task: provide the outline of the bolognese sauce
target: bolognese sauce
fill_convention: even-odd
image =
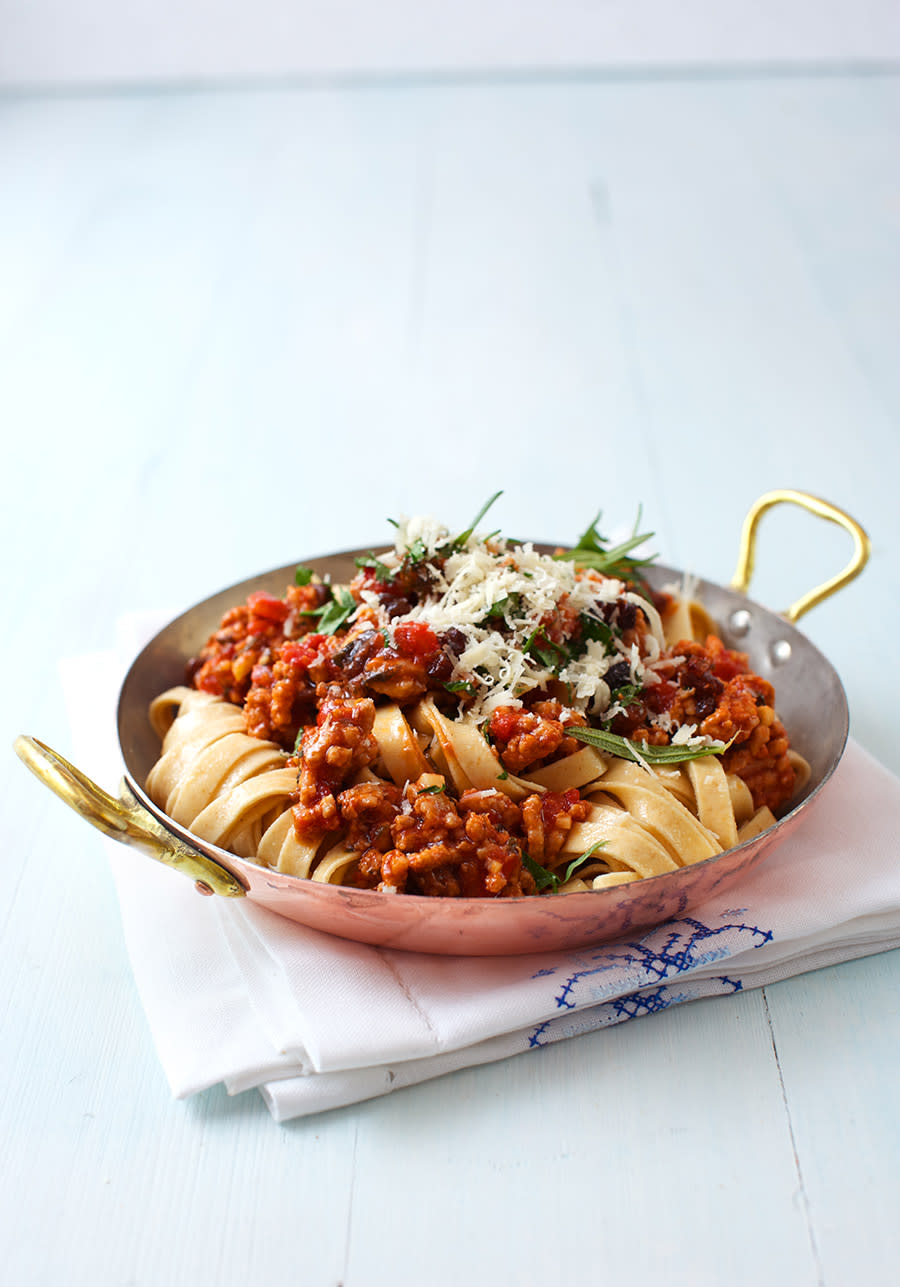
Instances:
[[[246,733],[281,747],[297,785],[290,800],[295,834],[302,840],[338,833],[351,859],[347,879],[363,888],[444,897],[517,897],[537,892],[545,865],[556,859],[572,830],[592,815],[580,785],[554,789],[541,779],[583,752],[593,730],[625,742],[639,763],[653,748],[685,748],[685,757],[716,751],[727,774],[737,776],[748,788],[755,808],[781,809],[796,789],[788,736],[776,713],[773,686],[750,669],[747,655],[728,649],[718,637],[666,639],[666,624],[677,600],[646,585],[638,562],[623,558],[607,567],[595,552],[607,553],[595,536],[574,551],[552,556],[470,531],[455,539],[425,519],[406,522],[393,551],[363,559],[352,582],[337,590],[303,569],[281,598],[259,591],[229,610],[188,668],[188,681],[197,690],[242,708]],[[497,765],[496,783],[489,788],[461,789],[440,746],[425,767],[442,771],[411,771],[403,780],[387,780],[375,734],[376,711],[389,704],[412,713],[431,702],[438,718],[466,723],[477,730]],[[414,728],[407,752],[410,764],[421,770],[428,729]]]

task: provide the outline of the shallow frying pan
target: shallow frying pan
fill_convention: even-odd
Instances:
[[[598,944],[685,913],[761,861],[774,846],[784,841],[833,772],[842,755],[848,732],[848,708],[841,681],[830,663],[793,624],[807,610],[858,575],[868,558],[869,542],[864,530],[842,510],[802,492],[776,491],[759,498],[745,519],[737,571],[730,588],[699,580],[696,593],[718,625],[725,645],[748,653],[752,670],[774,683],[779,713],[797,750],[811,763],[811,778],[788,813],[761,835],[717,856],[670,873],[602,890],[516,899],[444,899],[405,895],[396,897],[279,874],[197,838],[167,817],[146,795],[142,785],[159,754],[159,743],[148,722],[148,708],[154,696],[183,681],[185,663],[218,626],[224,612],[256,588],[280,595],[293,576],[295,563],[235,585],[190,609],[157,634],[134,661],[122,686],[118,709],[118,733],[127,773],[117,801],[36,738],[18,737],[16,752],[45,784],[101,831],[192,877],[200,894],[246,897],[295,922],[356,941],[411,950],[454,955],[518,954]],[[854,557],[841,573],[800,599],[782,617],[745,597],[753,569],[757,524],[764,511],[786,500],[845,528],[854,539]],[[364,551],[350,551],[314,561],[316,570],[338,584],[355,574],[354,557]],[[679,571],[656,565],[647,576],[656,588],[681,579]]]

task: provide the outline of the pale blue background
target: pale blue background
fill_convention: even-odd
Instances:
[[[871,68],[576,77],[75,96],[8,95],[0,104],[0,419],[4,432],[4,733],[33,732],[65,752],[71,747],[55,668],[61,656],[110,646],[119,614],[135,608],[178,609],[254,571],[332,548],[379,542],[387,515],[425,508],[462,523],[500,486],[497,522],[515,534],[567,541],[602,504],[609,528],[629,527],[640,502],[665,560],[727,581],[747,504],[771,486],[801,486],[844,505],[870,528],[875,553],[863,578],[803,624],[845,678],[856,738],[898,771],[896,727],[900,214],[897,164],[898,72]],[[170,1102],[133,986],[99,841],[32,781],[9,753],[4,781],[3,1108],[0,1245],[11,1283],[388,1284],[892,1284],[898,1259],[897,954],[849,964],[746,995],[703,1002],[282,1128],[254,1095]],[[762,537],[756,595],[778,609],[845,559],[844,535],[788,513],[772,515]]]

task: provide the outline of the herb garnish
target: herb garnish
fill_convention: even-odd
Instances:
[[[422,538],[416,538],[411,544],[406,547],[405,558],[412,564],[417,564],[425,561],[428,556],[428,550]]]
[[[643,582],[642,568],[652,563],[656,556],[652,555],[642,559],[633,559],[629,557],[631,551],[653,536],[653,532],[639,533],[638,528],[642,516],[639,509],[631,538],[610,550],[607,539],[600,535],[597,528],[602,512],[598,512],[597,516],[580,537],[575,547],[555,556],[559,560],[571,561],[620,580]]]
[[[566,883],[572,876],[576,870],[590,858],[600,849],[606,846],[607,841],[603,840],[599,840],[593,844],[579,856],[569,863],[562,878],[561,883]]]
[[[460,549],[464,548],[474,533],[478,524],[492,506],[502,494],[502,490],[495,493],[481,508],[468,528],[452,540],[451,545],[452,549]]]
[[[342,587],[338,587],[331,598],[323,607],[319,608],[308,614],[319,616],[319,631],[326,635],[333,635],[356,611],[359,606],[351,593]]]
[[[585,742],[611,755],[638,763],[657,764],[670,764],[713,755],[721,755],[731,743],[716,742],[702,747],[680,745],[668,745],[658,746],[641,743],[635,744],[628,739],[604,730],[578,726],[568,726],[566,730],[568,735]]]
[[[304,586],[309,584],[313,577],[314,573],[312,569],[303,565],[298,565],[295,572],[295,584],[299,586]]]
[[[539,892],[551,886],[555,892],[559,889],[559,878],[554,874],[539,864],[523,851],[522,856],[523,865],[533,878]]]
[[[557,875],[539,864],[523,850],[522,857],[523,865],[532,876],[539,891],[549,888],[555,893],[570,879],[577,869],[581,866],[601,848],[605,847],[607,841],[601,840],[591,845],[586,851],[571,861],[566,868],[562,876]]]
[[[542,626],[538,626],[522,645],[522,652],[538,659],[542,665],[556,674],[571,660],[572,653],[569,648],[548,638]]]
[[[626,683],[611,692],[612,703],[623,708],[628,706],[632,702],[640,695],[643,690],[642,686],[631,683]]]
[[[395,573],[371,551],[367,556],[359,557],[354,560],[357,567],[364,568],[370,568],[374,570],[376,581],[382,584],[392,584]]]
[[[418,790],[417,795],[427,795],[443,793],[445,790],[445,784],[433,784]]]
[[[612,628],[605,622],[582,612],[579,619],[581,630],[581,637],[584,642],[595,641],[602,642],[607,653],[611,652],[614,635]]]

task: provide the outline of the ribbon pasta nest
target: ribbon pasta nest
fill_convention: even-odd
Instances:
[[[654,876],[712,857],[767,828],[809,775],[775,712],[773,687],[750,671],[746,655],[726,649],[701,605],[679,590],[652,591],[633,552],[647,537],[639,534],[612,550],[592,522],[575,547],[552,555],[475,530],[487,508],[458,537],[430,518],[398,522],[394,548],[358,559],[358,572],[348,586],[331,586],[302,566],[282,599],[259,591],[232,609],[189,665],[185,684],[159,695],[149,710],[163,750],[147,781],[147,791],[171,818],[199,837],[272,869],[313,880],[397,893],[452,897],[510,897],[601,888]]]

